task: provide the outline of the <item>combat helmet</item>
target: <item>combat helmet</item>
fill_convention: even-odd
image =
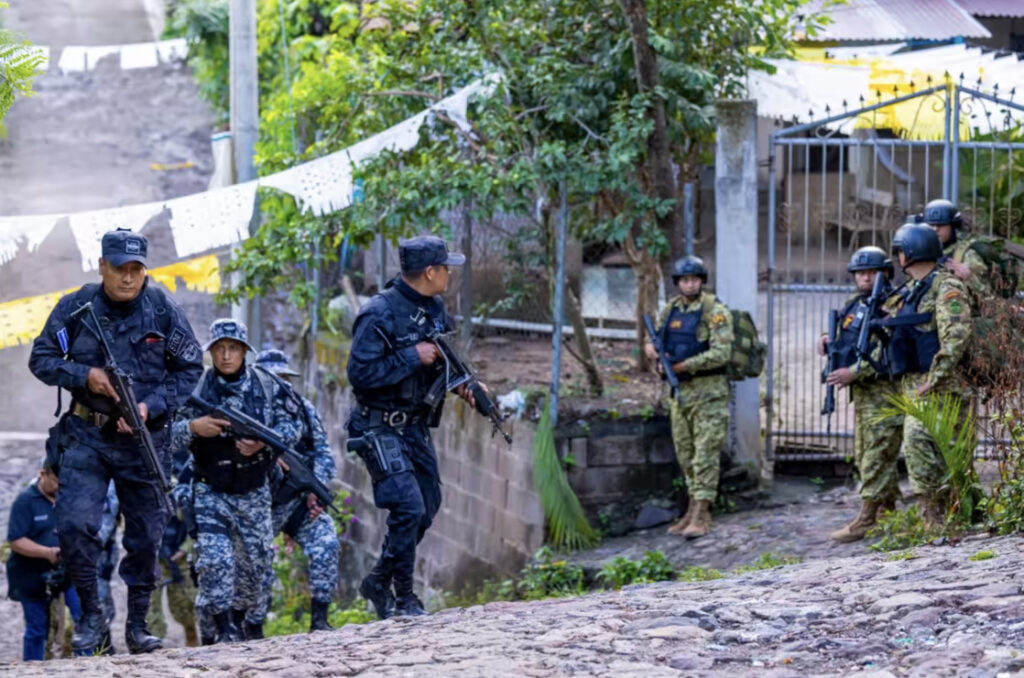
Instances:
[[[697,276],[704,282],[707,282],[708,276],[708,272],[701,258],[693,255],[689,255],[676,261],[673,267],[672,280],[676,285],[682,277],[690,275]]]
[[[908,265],[914,263],[922,261],[937,261],[943,257],[943,248],[938,235],[933,228],[923,224],[909,223],[900,227],[893,236],[892,245],[892,250],[895,256],[902,252]]]

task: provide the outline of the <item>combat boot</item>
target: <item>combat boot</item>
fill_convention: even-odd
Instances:
[[[383,620],[395,615],[395,598],[391,591],[390,582],[391,578],[379,564],[369,575],[362,580],[359,590],[362,597],[373,604],[379,619]]]
[[[919,504],[924,525],[927,531],[936,533],[941,531],[945,527],[945,523],[938,499],[934,496],[922,495]]]
[[[420,600],[415,594],[411,593],[396,596],[395,616],[422,616],[428,614]]]
[[[328,624],[328,611],[330,603],[313,599],[311,602],[311,613],[310,632],[319,631],[326,631],[333,630],[333,627]]]
[[[696,509],[696,501],[692,495],[689,495],[685,514],[667,529],[667,533],[672,534],[680,534],[688,527],[692,520]]]
[[[241,642],[245,640],[241,631],[233,622],[231,612],[227,611],[218,613],[214,615],[214,621],[217,628],[218,636],[217,643],[228,643]]]
[[[184,624],[185,640],[186,647],[195,647],[199,645],[199,637],[194,623]]]
[[[695,539],[707,535],[710,530],[711,526],[710,506],[711,502],[707,500],[697,500],[695,511],[690,523],[680,534],[687,539]]]
[[[848,543],[860,540],[864,538],[871,527],[875,526],[880,502],[864,500],[859,513],[854,520],[842,528],[829,534],[831,539],[840,543]]]
[[[130,654],[136,654],[149,653],[162,648],[162,643],[161,639],[151,634],[147,627],[146,618],[150,604],[151,592],[149,588],[129,587],[128,596],[128,610],[125,629],[125,640]]]
[[[246,640],[260,640],[264,639],[263,623],[253,623],[247,621],[243,623],[244,636]]]
[[[897,499],[894,497],[889,497],[878,504],[878,507],[876,515],[876,521],[881,519],[885,513],[895,511],[897,506]]]
[[[76,587],[81,602],[82,614],[78,621],[74,626],[74,633],[72,639],[72,650],[76,656],[88,656],[94,654],[101,647],[105,638],[109,638],[109,626],[94,583],[88,587]]]

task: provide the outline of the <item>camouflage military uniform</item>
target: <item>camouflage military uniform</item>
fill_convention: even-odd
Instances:
[[[272,538],[271,499],[267,473],[273,462],[271,451],[265,447],[252,458],[244,459],[236,452],[231,452],[234,440],[202,439],[192,435],[189,425],[191,420],[202,414],[189,405],[178,412],[172,428],[172,450],[191,448],[196,469],[193,491],[198,537],[196,545],[199,586],[196,607],[209,607],[212,614],[247,609],[259,603],[266,572],[270,566]],[[277,378],[249,367],[243,367],[244,374],[236,380],[228,380],[208,369],[195,390],[213,404],[222,404],[260,419],[273,429],[289,444],[294,444],[300,433],[295,417],[298,411],[295,401]],[[227,446],[228,454],[234,454],[225,476],[212,480],[213,469],[204,468],[203,453],[195,446],[205,441]],[[246,486],[231,483],[242,479],[239,463],[246,463]]]
[[[664,326],[674,308],[683,313],[703,312],[697,331],[697,341],[709,343],[708,349],[683,361],[686,370],[679,374],[683,404],[674,398],[669,401],[672,435],[678,461],[686,479],[688,488],[694,499],[712,502],[716,499],[719,479],[720,454],[725,444],[728,427],[730,391],[724,368],[730,356],[733,333],[731,311],[711,293],[704,291],[696,300],[688,303],[682,295],[672,299],[659,316],[659,326]],[[715,372],[701,377],[700,372]]]
[[[976,311],[977,302],[992,296],[992,292],[988,278],[988,266],[979,253],[971,247],[976,239],[969,237],[955,239],[943,248],[944,256],[957,262],[967,265],[972,274],[964,283],[972,297],[972,302]]]
[[[902,376],[900,390],[907,396],[918,398],[918,387],[927,386],[929,394],[941,395],[947,393],[961,397],[965,395],[964,388],[955,372],[971,338],[971,313],[970,296],[967,285],[950,272],[940,269],[934,275],[930,286],[917,304],[917,312],[935,314],[930,321],[914,328],[921,331],[936,331],[938,336],[938,350],[926,372],[910,372]],[[915,494],[934,497],[939,488],[945,469],[942,457],[931,437],[917,418],[905,417],[903,432],[904,449],[912,490]],[[895,314],[903,305],[905,296],[893,296],[886,307]],[[926,283],[927,279],[920,281],[910,281],[907,286],[908,296],[918,286]],[[961,411],[966,415],[969,408],[965,407]]]
[[[308,560],[311,596],[314,601],[330,602],[337,587],[338,575],[338,562],[340,547],[333,519],[326,510],[315,519],[311,520],[307,512],[295,533],[290,535],[302,548]],[[335,476],[335,464],[325,430],[313,404],[307,399],[300,396],[304,409],[304,416],[298,418],[304,430],[302,443],[298,446],[317,479],[326,484]],[[273,534],[278,534],[306,501],[308,495],[304,494],[280,504],[274,504],[272,511]],[[259,605],[250,610],[246,620],[250,623],[261,623],[270,609],[274,572],[272,567],[267,570],[265,583]]]
[[[854,462],[861,480],[860,493],[863,500],[889,505],[900,497],[897,461],[901,444],[904,423],[902,416],[882,417],[882,410],[892,407],[889,398],[897,393],[896,385],[887,378],[880,379],[869,361],[861,360],[849,368],[857,380],[850,386],[855,418]],[[852,310],[853,303],[862,295],[857,295],[846,302],[845,307]],[[882,355],[877,345],[873,356],[877,361]],[[849,314],[840,321],[847,324],[850,320]]]

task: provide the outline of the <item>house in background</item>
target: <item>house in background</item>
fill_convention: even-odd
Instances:
[[[1024,55],[1024,0],[956,0],[962,8],[970,14],[991,33],[991,37],[972,39],[970,43],[989,48],[1000,50],[1008,50]]]

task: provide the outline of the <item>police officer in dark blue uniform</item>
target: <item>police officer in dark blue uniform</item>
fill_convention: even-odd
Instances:
[[[432,407],[424,401],[437,381],[446,377],[437,347],[426,338],[436,330],[447,332],[454,328],[441,297],[449,285],[450,267],[465,263],[464,255],[449,252],[443,239],[432,236],[419,236],[400,245],[401,274],[362,308],[354,323],[352,347],[346,371],[357,401],[348,421],[349,439],[375,440],[375,446],[366,446],[359,451],[371,474],[376,507],[388,510],[388,530],[377,565],[361,584],[360,593],[374,605],[379,617],[425,615],[424,607],[412,590],[416,548],[439,509],[441,498],[437,458],[428,429],[438,424],[444,396]],[[463,389],[458,394],[473,402]]]
[[[103,235],[99,272],[103,282],[90,284],[63,297],[52,311],[43,330],[34,342],[28,367],[44,383],[71,391],[72,404],[63,417],[58,498],[56,512],[61,551],[70,577],[81,599],[83,613],[71,643],[76,654],[93,654],[109,629],[97,591],[97,564],[101,549],[99,533],[109,480],[114,480],[124,519],[124,556],[118,569],[129,590],[125,640],[131,653],[150,652],[162,646],[159,639],[148,633],[146,615],[155,582],[157,552],[167,517],[156,480],[148,473],[136,438],[122,419],[114,416],[116,394],[103,367],[105,361],[96,331],[102,331],[120,368],[132,375],[140,414],[151,434],[155,446],[168,467],[167,426],[174,411],[184,403],[202,373],[201,352],[185,314],[166,292],[152,284],[146,274],[147,239],[140,235],[121,229]],[[71,318],[73,311],[91,301],[102,328],[95,328],[88,313]]]

